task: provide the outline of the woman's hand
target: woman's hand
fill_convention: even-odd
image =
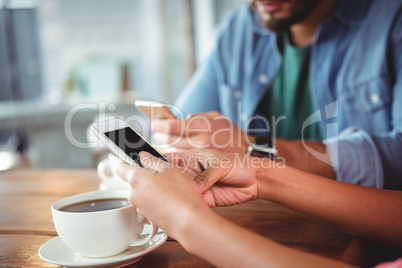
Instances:
[[[147,153],[143,152],[140,154],[141,162],[145,168],[141,168],[124,163],[120,164],[117,173],[121,178],[129,183],[130,187],[128,199],[138,210],[144,216],[166,231],[170,235],[174,237],[182,232],[181,227],[190,213],[196,213],[199,209],[208,208],[202,200],[201,193],[195,182],[183,173],[181,169],[176,168],[171,164],[152,156]]]
[[[256,174],[258,168],[264,160],[267,165],[269,159],[261,159],[239,154],[222,153],[218,151],[210,150],[203,150],[201,151],[190,151],[167,154],[166,157],[174,164],[188,177],[193,177],[202,195],[203,200],[211,207],[220,206],[228,206],[246,202],[257,198],[259,190]]]

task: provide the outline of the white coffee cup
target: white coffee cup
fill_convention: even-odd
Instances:
[[[106,158],[99,163],[97,167],[97,173],[101,181],[99,188],[102,190],[115,189],[127,189],[128,185],[128,183],[121,179],[116,173],[116,171],[119,165],[122,161],[112,153],[109,153],[107,158]]]
[[[68,197],[54,203],[51,208],[54,224],[57,232],[62,241],[72,250],[82,256],[92,258],[103,258],[113,256],[122,253],[131,246],[139,246],[148,243],[156,234],[159,228],[150,222],[152,232],[144,238],[140,236],[146,221],[144,217],[138,214],[136,208],[130,204],[128,206],[106,210],[91,212],[68,212],[60,210],[65,207],[74,204],[103,199],[118,199],[127,198],[128,191],[124,190],[108,190],[106,191],[99,191],[89,192]]]

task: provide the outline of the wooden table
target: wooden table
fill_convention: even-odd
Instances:
[[[52,220],[50,206],[56,201],[62,198],[79,193],[96,190],[99,183],[95,170],[59,170],[41,171],[31,170],[29,171],[12,171],[0,173],[0,267],[56,267],[41,260],[38,255],[38,250],[43,243],[58,235],[56,234]],[[331,227],[315,222],[273,203],[262,201],[255,201],[250,203],[224,208],[215,208],[217,213],[239,225],[290,247],[344,261],[353,264],[361,265],[364,261],[366,252],[364,244],[358,239]],[[132,267],[211,267],[211,265],[201,259],[186,252],[177,241],[169,239],[162,247],[148,254],[140,261],[132,265]]]

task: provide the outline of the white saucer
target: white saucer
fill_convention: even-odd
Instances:
[[[106,258],[94,259],[82,257],[71,250],[63,243],[59,237],[53,238],[41,246],[38,253],[41,259],[49,263],[50,263],[65,267],[90,267],[94,268],[107,267],[123,267],[138,261],[146,254],[156,249],[165,243],[167,239],[167,235],[163,233],[155,236],[149,243],[142,246],[132,247],[120,254],[112,257]]]

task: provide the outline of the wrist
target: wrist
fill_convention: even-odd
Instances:
[[[282,184],[286,179],[286,164],[278,162],[268,159],[262,159],[261,164],[256,170],[256,179],[258,187],[258,194],[257,198],[272,201],[276,201],[276,196],[281,194],[281,190]]]
[[[174,232],[173,237],[183,246],[186,251],[192,252],[196,251],[196,249],[197,243],[193,242],[201,240],[197,236],[208,231],[209,226],[208,221],[211,221],[215,214],[202,200],[201,202],[188,206],[182,209],[181,217],[179,220]]]
[[[258,192],[257,199],[262,199],[269,200],[269,195],[267,191],[269,189],[270,181],[271,179],[269,175],[268,170],[265,166],[266,162],[268,164],[273,164],[269,162],[266,161],[272,161],[268,159],[261,159],[261,165],[256,169],[256,173],[255,174],[258,187]]]
[[[286,160],[286,162],[288,165],[294,162],[294,159],[297,158],[297,150],[299,153],[299,158],[301,153],[298,149],[299,145],[297,141],[290,140],[276,139],[275,142],[276,147],[278,150],[278,157],[282,157],[281,158]]]

